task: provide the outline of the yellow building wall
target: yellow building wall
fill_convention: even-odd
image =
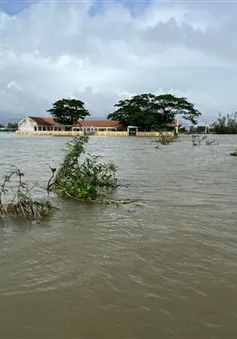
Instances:
[[[74,136],[83,135],[85,134],[81,131],[16,131],[17,134],[22,135],[32,135],[47,136],[51,136],[49,135],[56,136]]]
[[[17,134],[22,135],[30,135],[49,136],[75,136],[84,135],[83,131],[16,131]],[[124,131],[98,131],[93,134],[95,136],[113,136],[124,137],[128,137],[128,132]],[[159,137],[161,134],[160,132],[137,132],[136,136],[139,137]],[[163,132],[162,134],[165,135],[174,135],[174,132]]]

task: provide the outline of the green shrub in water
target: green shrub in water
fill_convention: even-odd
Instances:
[[[76,136],[71,142],[67,144],[67,152],[61,165],[58,170],[53,170],[53,175],[52,180],[49,181],[48,188],[53,191],[62,196],[69,197],[79,200],[90,201],[95,201],[103,197],[117,187],[117,180],[115,176],[117,168],[112,162],[106,163],[101,163],[98,156],[91,155],[87,155],[85,159],[80,161],[81,156],[85,153],[84,147],[88,140],[88,136]]]

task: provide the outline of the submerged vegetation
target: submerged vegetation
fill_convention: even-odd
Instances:
[[[50,201],[41,199],[39,200],[33,199],[31,196],[31,192],[33,188],[23,181],[23,174],[18,167],[12,166],[12,170],[9,174],[5,175],[3,182],[0,186],[0,219],[9,218],[23,218],[29,220],[34,220],[41,219],[45,217],[49,216],[53,208]]]
[[[192,135],[192,142],[193,146],[200,146],[202,145],[204,140],[206,140],[207,137],[205,136],[196,135]]]
[[[107,200],[106,196],[114,190],[117,186],[116,172],[117,168],[113,162],[105,163],[101,163],[98,156],[88,154],[83,157],[85,150],[85,145],[88,141],[88,136],[77,136],[72,141],[67,144],[67,152],[60,167],[57,169],[51,169],[53,174],[48,184],[48,191],[52,191],[63,197],[69,197],[81,201],[95,202],[116,203],[126,203],[126,201],[111,200]]]
[[[153,142],[163,145],[168,145],[173,142],[177,139],[177,136],[170,134],[168,134],[164,133],[166,134],[161,133],[159,137],[153,140]],[[159,148],[158,146],[155,148]]]
[[[161,134],[158,139],[158,142],[163,145],[167,145],[171,143],[177,139],[177,137],[173,135],[167,134]]]
[[[214,140],[210,139],[205,135],[192,135],[192,142],[193,146],[199,146],[204,145],[208,146],[213,145],[218,145],[218,143]]]
[[[237,149],[234,150],[234,151],[229,154],[232,156],[237,156]]]

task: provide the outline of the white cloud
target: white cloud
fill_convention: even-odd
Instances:
[[[55,99],[62,97],[76,96],[84,101],[94,117],[105,117],[118,100],[135,93],[150,92],[164,93],[169,91],[179,95],[186,96],[198,106],[208,118],[220,111],[235,111],[235,93],[237,74],[237,49],[235,41],[237,26],[232,19],[232,11],[217,12],[206,6],[201,8],[176,4],[161,5],[154,2],[141,10],[133,6],[133,11],[120,3],[106,3],[93,15],[89,12],[94,3],[44,2],[35,4],[14,16],[10,16],[0,11],[0,117],[17,118],[27,115],[47,115],[46,110]]]

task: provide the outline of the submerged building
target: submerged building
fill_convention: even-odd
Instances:
[[[69,125],[64,125],[57,123],[54,119],[50,118],[38,117],[28,116],[18,122],[18,131],[23,132],[29,132],[52,131],[82,131],[86,132],[109,131],[117,131],[121,126],[120,121],[104,120],[83,120],[76,122],[73,126]]]
[[[19,134],[25,134],[48,135],[77,135],[88,134],[106,136],[106,135],[119,136],[153,136],[151,137],[158,136],[162,133],[169,133],[178,134],[178,121],[176,120],[169,124],[166,124],[163,131],[151,130],[153,131],[139,131],[138,126],[128,126],[127,130],[122,128],[122,125],[120,121],[106,120],[82,120],[78,121],[73,125],[64,125],[57,122],[53,118],[40,117],[28,116],[18,122],[18,129],[16,132]]]

